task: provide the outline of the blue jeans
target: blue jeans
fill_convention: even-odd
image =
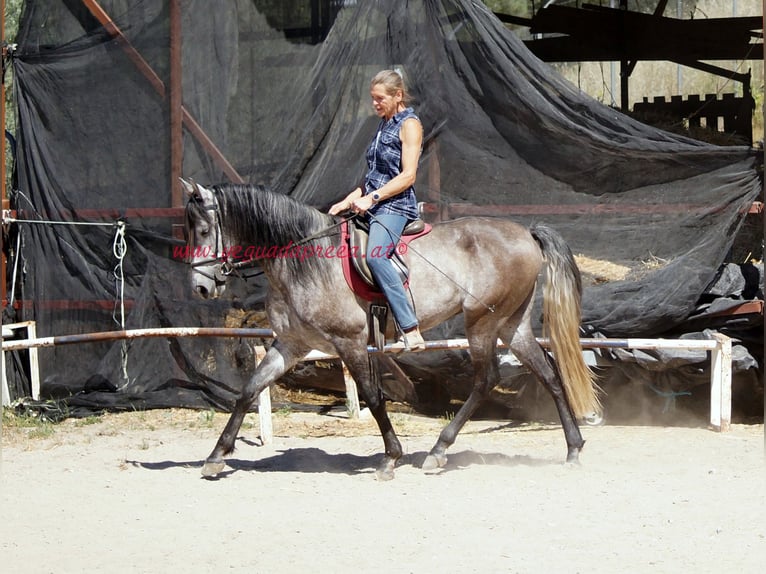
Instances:
[[[370,218],[370,226],[366,257],[367,263],[378,285],[384,294],[399,326],[402,331],[407,331],[418,326],[418,321],[404,287],[400,276],[390,261],[403,230],[408,221],[406,217],[394,214],[377,214],[374,219]]]

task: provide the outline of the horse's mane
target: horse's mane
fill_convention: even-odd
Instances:
[[[326,273],[330,271],[329,259],[324,255],[330,246],[339,246],[339,229],[334,226],[337,219],[282,194],[276,193],[258,185],[225,183],[213,186],[212,191],[216,194],[220,208],[222,227],[231,240],[236,240],[244,250],[248,247],[257,248],[265,259],[274,259],[277,253],[279,260],[286,263],[285,267],[295,280],[303,282],[308,273]],[[321,235],[302,244],[308,238],[316,234]]]

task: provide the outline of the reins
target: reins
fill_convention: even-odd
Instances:
[[[482,305],[488,310],[493,313],[495,312],[495,306],[487,304],[484,301],[473,294],[465,287],[448,275],[421,253],[413,247],[411,243],[408,246],[407,252],[412,251],[453,284],[459,289]],[[367,215],[374,221],[381,225],[392,237],[396,236],[385,225],[372,214],[368,213]]]
[[[244,261],[231,262],[225,259],[221,264],[221,273],[227,277],[233,275],[246,279],[258,276],[265,272],[261,270],[251,274],[240,273],[239,271],[257,265],[258,259],[252,258]],[[292,244],[296,247],[303,245],[313,240],[332,235],[329,232],[339,227],[343,224],[357,217],[358,215],[354,214],[316,232]]]
[[[254,273],[248,274],[242,273],[241,270],[256,266],[259,258],[252,258],[241,261],[230,261],[226,254],[221,226],[221,214],[215,190],[213,192],[214,204],[203,204],[201,208],[215,213],[216,233],[215,241],[216,249],[221,248],[221,255],[201,260],[190,264],[194,271],[220,284],[225,283],[227,277],[234,275],[244,280],[264,274],[264,270],[259,270]],[[330,232],[347,222],[356,218],[358,214],[353,214],[324,228],[309,236],[303,238],[292,244],[297,247],[319,238],[331,236]],[[212,274],[198,268],[217,263],[219,268]]]
[[[221,224],[221,216],[220,207],[214,191],[214,203],[201,205],[205,210],[214,212],[215,216],[216,234],[215,243],[216,249],[221,248],[222,255],[190,263],[194,271],[220,284],[225,283],[227,277],[235,275],[245,280],[263,274],[263,269],[251,274],[241,273],[243,269],[256,266],[259,259],[253,258],[241,261],[230,261],[226,255]],[[459,289],[491,312],[495,312],[495,306],[488,304],[472,293],[464,286],[447,274],[410,244],[408,248]],[[329,236],[331,232],[346,223],[358,217],[358,214],[354,213],[343,218],[333,224],[297,241],[294,245],[298,247],[316,239]],[[371,213],[367,213],[370,219],[381,225],[392,237],[396,235]],[[198,268],[212,264],[218,264],[218,268],[212,274]]]

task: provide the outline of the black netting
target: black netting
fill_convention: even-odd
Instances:
[[[469,0],[438,0],[331,2],[334,24],[321,44],[287,40],[258,9],[259,2],[190,0],[181,3],[183,104],[188,114],[183,132],[183,175],[208,184],[232,177],[189,121],[190,117],[244,180],[265,185],[323,210],[354,187],[363,173],[363,151],[377,124],[369,102],[368,81],[379,69],[397,67],[403,72],[424,125],[426,142],[416,187],[426,218],[433,221],[475,214],[510,216],[524,223],[545,222],[560,231],[575,251],[585,276],[584,330],[609,336],[650,337],[680,329],[723,263],[750,205],[761,189],[755,151],[746,147],[717,147],[650,128],[585,96],[533,56],[484,6]],[[11,200],[20,217],[109,224],[104,227],[22,224],[13,320],[35,320],[40,337],[119,329],[124,300],[126,328],[178,326],[240,326],[257,324],[264,290],[263,280],[238,281],[225,301],[200,301],[191,296],[187,268],[174,254],[173,247],[182,244],[180,198],[171,191],[170,18],[166,3],[135,0],[103,0],[99,2],[126,40],[115,39],[80,2],[27,1],[13,61],[15,99],[18,105],[18,190]],[[227,408],[251,365],[241,341],[224,339],[145,340],[40,349],[41,376],[52,393],[76,392],[88,385],[104,403],[135,400],[149,406],[170,405]],[[125,222],[124,285],[116,280],[115,221]],[[460,329],[450,322],[447,333]]]

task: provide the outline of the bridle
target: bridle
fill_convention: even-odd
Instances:
[[[214,256],[212,257],[190,263],[193,271],[209,279],[213,280],[217,287],[225,284],[227,279],[234,271],[234,264],[229,261],[223,243],[223,234],[221,225],[220,208],[214,189],[213,192],[213,203],[205,203],[201,206],[205,211],[212,212],[215,220],[215,239]],[[213,267],[213,272],[202,268],[204,267]]]

